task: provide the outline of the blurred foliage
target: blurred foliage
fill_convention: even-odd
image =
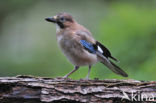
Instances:
[[[42,76],[53,77],[60,76],[64,75],[73,69],[73,65],[67,61],[64,55],[62,54],[57,46],[55,31],[55,26],[52,24],[46,22],[43,18],[55,15],[60,12],[68,12],[81,24],[88,28],[92,32],[94,37],[105,45],[111,51],[113,56],[117,57],[121,62],[117,64],[121,67],[129,74],[129,79],[148,80],[155,80],[156,76],[156,69],[155,67],[156,55],[156,0],[131,0],[133,1],[123,0],[116,1],[114,0],[80,0],[78,1],[70,0],[7,0],[1,0],[0,3],[0,76],[14,76],[20,74]],[[117,75],[113,73],[102,64],[98,63],[92,67],[91,74],[91,78],[109,79],[110,78],[127,79]],[[74,79],[84,78],[88,71],[87,67],[82,67],[70,77]]]

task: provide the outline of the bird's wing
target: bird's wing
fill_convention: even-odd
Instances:
[[[96,42],[92,36],[92,35],[89,31],[85,30],[78,30],[77,32],[76,30],[76,35],[80,37],[80,40],[85,40],[93,44]]]
[[[119,62],[116,58],[112,56],[110,52],[105,46],[100,43],[101,42],[96,41],[96,44],[95,45],[97,49],[101,54],[107,58],[110,58],[118,62]]]
[[[103,45],[99,42],[95,40],[94,39],[91,34],[90,32],[86,31],[78,31],[76,34],[81,37],[80,38],[81,43],[85,48],[86,49],[88,50],[90,46],[91,49],[91,45],[92,46],[94,46],[92,48],[94,48],[96,52],[97,51],[102,54],[100,55],[103,56],[107,58],[107,59],[110,58],[118,62],[118,60],[112,56],[109,50]],[[93,49],[91,51],[88,52],[91,52],[92,51],[94,54]],[[86,47],[87,46],[89,47]]]
[[[76,34],[79,38],[78,41],[82,46],[84,49],[91,53],[95,54],[96,52],[96,48],[95,50],[94,45],[96,42],[92,36],[90,32],[84,30],[80,30],[76,32]]]
[[[85,40],[80,40],[81,45],[86,49],[84,50],[86,50],[91,53],[96,54],[96,50],[93,45],[93,44]]]
[[[90,42],[86,39],[84,39],[86,40],[82,39],[81,38],[80,43],[85,49],[86,50],[91,53],[96,54],[100,57],[108,61],[109,63],[109,57],[116,61],[117,61],[117,59],[111,56],[111,54],[109,50],[100,43],[101,42],[96,41],[96,43],[92,43]]]
[[[113,60],[117,61],[117,59],[111,56],[111,54],[109,50],[99,42],[97,41],[93,42],[93,41],[89,39],[93,37],[88,36],[81,34],[77,34],[81,37],[80,42],[80,43],[84,48],[84,49],[93,54],[96,54],[101,63],[102,63],[115,73],[125,77],[129,76],[122,70],[122,69],[109,60],[109,58],[113,59]]]

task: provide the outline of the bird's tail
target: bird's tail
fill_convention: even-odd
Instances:
[[[128,77],[128,74],[122,70],[122,69],[112,62],[104,59],[100,62],[102,63],[115,73],[124,77]]]

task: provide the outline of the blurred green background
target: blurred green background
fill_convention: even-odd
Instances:
[[[45,17],[49,17],[61,12],[67,12],[73,15],[74,18],[81,24],[88,28],[92,32],[94,37],[105,45],[112,53],[112,55],[120,60],[120,63],[116,63],[125,70],[129,75],[129,79],[146,80],[156,80],[156,0],[0,0],[0,76],[13,76],[21,74],[26,75],[42,76],[47,77],[52,77],[63,76],[69,72],[73,69],[73,65],[67,61],[65,57],[58,48],[56,40],[55,27],[53,24],[49,23],[44,20]],[[115,74],[105,67],[103,64],[97,63],[92,67],[91,74],[91,78],[110,79],[114,78],[121,79],[128,79],[119,76]],[[69,78],[77,79],[85,77],[88,71],[88,67],[82,67]]]

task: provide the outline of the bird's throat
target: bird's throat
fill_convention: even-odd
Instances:
[[[60,32],[61,29],[59,25],[57,23],[56,25],[56,32]]]

